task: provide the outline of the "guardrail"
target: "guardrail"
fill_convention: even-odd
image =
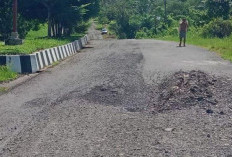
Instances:
[[[0,65],[6,66],[10,67],[11,70],[15,72],[25,74],[34,73],[48,66],[53,64],[53,63],[66,58],[66,57],[71,56],[78,52],[80,50],[87,44],[90,39],[89,39],[88,35],[85,35],[85,36],[71,43],[64,45],[43,50],[34,53],[29,55],[0,55]]]

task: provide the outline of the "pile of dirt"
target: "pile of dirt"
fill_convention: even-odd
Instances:
[[[210,105],[216,105],[218,102],[216,95],[216,85],[218,81],[216,77],[212,76],[209,75],[201,71],[193,71],[187,72],[179,71],[174,74],[166,79],[162,81],[162,83],[158,85],[157,91],[156,96],[157,94],[156,102],[152,103],[154,104],[154,110],[160,112],[164,112],[162,111],[169,110],[180,109],[197,105],[209,106]]]

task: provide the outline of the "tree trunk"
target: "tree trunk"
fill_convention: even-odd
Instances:
[[[48,6],[48,37],[52,37],[52,31],[51,26],[52,28],[51,15],[51,10]]]
[[[61,24],[59,22],[58,27],[58,37],[61,37]]]
[[[56,24],[56,37],[59,36],[59,24]]]
[[[51,16],[51,8],[46,2],[42,2],[43,5],[47,8],[48,14],[48,37],[52,37],[52,22],[51,19],[52,21]]]
[[[164,0],[164,9],[165,13],[163,14],[165,14],[164,17],[165,15],[164,20],[166,24],[167,22],[167,2],[168,1]]]
[[[52,30],[52,36],[55,36],[56,33],[55,28],[55,23],[53,19],[51,28]]]
[[[61,37],[62,35],[62,24],[60,24],[59,30],[60,32]]]

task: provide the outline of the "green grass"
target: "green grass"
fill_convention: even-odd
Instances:
[[[53,67],[59,64],[61,62],[57,61],[52,63],[52,67]]]
[[[189,44],[199,46],[208,49],[208,50],[216,52],[221,55],[221,57],[232,62],[232,36],[225,38],[222,39],[218,38],[203,38],[198,35],[197,35],[193,33],[189,32],[188,36],[187,37],[187,44]],[[164,36],[166,37],[161,37],[158,39],[171,41],[175,41],[179,42],[179,38],[176,36]]]
[[[104,28],[103,24],[97,23],[96,28],[98,30],[102,30]]]
[[[13,46],[4,45],[4,43],[2,42],[0,42],[0,55],[13,54],[29,54],[40,50],[57,46],[61,45],[66,44],[75,40],[83,36],[85,34],[75,34],[70,37],[56,38],[48,38],[47,35],[47,26],[45,25],[41,25],[41,27],[39,31],[30,31],[26,37],[26,38],[23,45]]]
[[[5,81],[9,81],[17,78],[18,74],[17,76],[17,73],[11,71],[8,67],[4,66],[0,66],[0,83]]]
[[[8,89],[7,87],[0,87],[0,94],[5,92],[9,90]]]

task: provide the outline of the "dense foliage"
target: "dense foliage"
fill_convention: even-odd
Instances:
[[[85,25],[83,23],[92,17],[98,15],[96,14],[99,10],[99,0],[18,0],[19,6],[19,19],[18,17],[19,26],[18,30],[21,38],[24,38],[29,30],[33,29],[34,30],[38,29],[38,28],[41,23],[48,23],[48,36],[53,37],[69,36],[70,34],[75,32],[81,28],[83,29]],[[0,0],[0,36],[5,39],[9,36],[12,30],[12,0]]]
[[[231,35],[232,31],[232,22],[228,20],[216,19],[212,20],[209,24],[206,24],[203,28],[202,35],[205,37],[217,37],[221,38],[226,37]]]
[[[148,38],[167,35],[177,35],[178,31],[177,27],[181,18],[187,18],[191,29],[202,31],[209,27],[210,23],[222,20],[229,20],[231,16],[231,0],[164,0],[119,0],[115,1],[111,0],[101,0],[101,9],[99,15],[99,22],[102,24],[108,24],[110,29],[120,38]],[[220,33],[212,34],[216,32],[209,31],[205,31],[201,34],[208,37],[211,36],[222,37],[230,35],[229,31],[223,32],[220,36]],[[217,25],[230,29],[230,21],[226,21]],[[218,20],[214,19],[218,18]]]

